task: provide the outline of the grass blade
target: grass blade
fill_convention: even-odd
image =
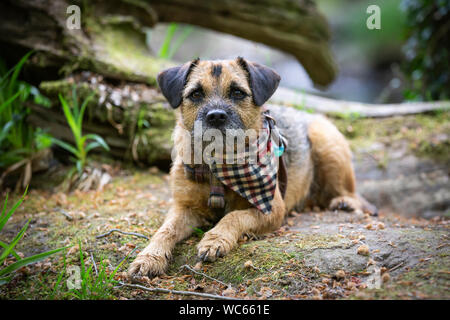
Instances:
[[[52,136],[51,141],[54,143],[64,149],[70,152],[76,156],[77,158],[79,155],[79,153],[77,149],[76,149],[71,145],[56,138],[53,138]]]
[[[76,141],[79,141],[80,137],[80,132],[71,110],[67,102],[61,94],[59,94],[59,99],[62,105],[64,114],[65,114],[66,119],[74,135]]]
[[[178,27],[179,26],[175,23],[171,23],[168,28],[166,34],[164,41],[159,51],[158,56],[161,58],[167,59],[169,55],[170,45],[171,42],[173,38]]]
[[[42,260],[46,258],[51,255],[66,249],[70,247],[71,246],[68,246],[64,247],[52,250],[42,253],[34,255],[33,256],[22,259],[12,264],[1,270],[0,271],[0,276],[3,276],[12,272],[22,267]]]
[[[12,278],[12,275],[8,277],[1,277],[0,280],[0,286],[2,285],[10,282]]]
[[[3,217],[6,213],[7,204],[9,193],[7,193],[6,196],[4,204],[0,218],[4,218]],[[0,230],[1,232],[1,228]]]
[[[22,258],[14,251],[16,250],[11,250],[10,254],[11,253],[17,260],[19,260]],[[8,244],[1,241],[0,242],[0,246],[4,248],[5,249],[6,249],[10,246]]]
[[[178,37],[173,44],[168,54],[168,59],[172,59],[175,54],[179,49],[180,47],[186,40],[192,32],[195,29],[192,27],[189,27],[185,28],[180,36],[178,36]]]
[[[82,133],[81,131],[83,118],[84,117],[84,113],[89,101],[93,99],[94,95],[94,93],[93,93],[87,97],[84,101],[80,109],[77,120],[77,125],[79,129],[80,127],[80,136]]]
[[[105,150],[109,151],[110,149],[109,147],[103,138],[96,134],[88,134],[84,136],[86,139],[90,139],[95,141],[102,146]]]
[[[28,186],[27,186],[24,193],[21,198],[16,203],[8,212],[4,217],[2,213],[2,217],[0,220],[0,231],[2,230],[4,226],[11,216],[14,213],[18,206],[22,203],[25,198],[26,194],[27,194]],[[5,204],[4,209],[5,211],[6,205],[6,204]]]
[[[27,230],[29,223],[31,220],[30,218],[16,236],[10,244],[4,250],[1,256],[0,257],[0,263],[4,263],[3,262],[14,248],[17,244],[20,239],[24,236],[26,230]]]
[[[10,91],[11,92],[14,88],[16,84],[17,80],[17,78],[24,64],[32,53],[34,52],[32,51],[30,51],[22,57],[20,61],[18,62],[14,68],[14,71],[10,79],[9,85],[8,88]]]
[[[92,142],[87,145],[85,150],[87,154],[90,150],[91,150],[102,146],[99,143],[94,141],[95,142]]]
[[[21,93],[20,89],[19,91],[7,100],[0,105],[0,112],[15,100]]]

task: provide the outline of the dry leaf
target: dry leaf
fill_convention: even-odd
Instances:
[[[345,278],[346,274],[344,270],[339,270],[335,273],[335,277],[338,279],[342,279]]]
[[[369,254],[369,247],[366,245],[362,245],[358,247],[357,252],[358,254],[368,256]]]

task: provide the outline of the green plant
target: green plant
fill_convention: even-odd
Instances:
[[[402,0],[402,9],[407,13],[407,41],[403,48],[406,60],[403,66],[408,82],[408,87],[404,94],[407,100],[443,100],[450,99],[450,2],[445,0]]]
[[[193,31],[193,27],[189,27],[183,28],[182,32],[174,42],[173,41],[175,34],[179,26],[175,23],[171,23],[167,29],[165,38],[161,47],[158,54],[159,57],[165,59],[172,59],[175,54],[179,49],[180,47],[188,37],[191,33]]]
[[[16,258],[16,262],[8,265],[0,269],[0,285],[7,283],[11,280],[14,275],[14,272],[24,266],[40,261],[52,255],[69,247],[64,247],[45,252],[24,258],[21,258],[14,249],[17,244],[24,236],[31,219],[29,219],[10,243],[0,241],[0,245],[3,249],[0,256],[0,265],[4,266],[4,263],[10,254]],[[27,192],[27,188],[19,201],[17,201],[15,205],[7,211],[8,194],[6,197],[0,217],[0,232],[1,232],[8,220],[23,201]]]
[[[134,135],[131,145],[131,154],[134,161],[139,162],[138,145],[142,143],[144,147],[148,147],[148,139],[144,129],[150,128],[150,123],[145,117],[147,112],[145,108],[140,108],[135,118],[134,123],[131,135]]]
[[[70,177],[76,171],[80,174],[82,173],[86,165],[88,152],[95,148],[102,147],[109,152],[109,148],[105,141],[98,134],[90,134],[82,135],[82,128],[84,113],[89,101],[93,98],[93,94],[89,96],[85,99],[80,107],[79,105],[75,85],[72,91],[72,105],[70,108],[69,104],[63,96],[59,93],[59,99],[61,103],[63,110],[65,116],[73,135],[75,142],[75,147],[63,141],[56,138],[52,138],[51,141],[69,152],[73,155],[72,159],[75,163],[76,166],[70,174]]]
[[[49,298],[50,300],[54,300],[58,293],[60,289],[60,285],[62,282],[63,277],[66,272],[66,258],[64,255],[63,265],[63,269],[59,274],[56,282],[51,293],[50,292]]]
[[[17,187],[24,187],[30,183],[32,172],[32,161],[42,155],[41,151],[49,147],[48,139],[45,139],[46,133],[28,124],[26,120],[31,111],[27,104],[33,97],[33,103],[49,107],[51,102],[45,97],[40,94],[38,89],[25,82],[17,80],[24,65],[33,52],[29,52],[11,69],[7,70],[4,63],[0,60],[0,168],[4,169],[3,173],[0,177],[0,187],[6,175],[20,169],[24,169],[18,182]]]
[[[80,241],[79,245],[80,267],[81,284],[79,289],[73,289],[70,291],[70,295],[75,298],[80,300],[93,299],[105,299],[110,298],[111,294],[112,288],[117,282],[114,278],[117,272],[129,256],[128,254],[117,266],[112,272],[109,272],[107,267],[103,260],[100,261],[100,266],[99,271],[95,270],[96,274],[94,275],[94,262],[88,267],[86,267]]]
[[[201,229],[197,227],[194,227],[193,230],[193,232],[197,237],[202,238],[205,233],[206,232]]]

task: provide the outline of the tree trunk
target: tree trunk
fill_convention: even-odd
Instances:
[[[145,44],[145,36],[141,27],[151,27],[160,22],[182,22],[209,28],[266,44],[290,53],[296,57],[304,67],[315,84],[324,86],[330,84],[336,76],[336,69],[329,47],[330,34],[326,20],[318,11],[313,0],[298,1],[290,0],[263,0],[259,1],[245,0],[212,1],[208,0],[138,0],[134,1],[120,0],[69,1],[65,0],[7,0],[0,2],[0,39],[3,49],[8,49],[7,54],[13,54],[11,45],[17,45],[26,49],[34,49],[40,51],[33,62],[38,66],[60,68],[64,71],[68,72],[78,69],[89,69],[110,77],[135,81],[143,81],[153,84],[158,71],[168,64],[151,56]],[[66,19],[71,15],[66,13],[67,8],[73,4],[80,5],[82,14],[80,30],[71,30],[66,27]]]
[[[335,71],[328,46],[329,33],[326,21],[317,10],[313,1],[270,0],[227,0],[221,1],[199,0],[108,0],[78,1],[58,0],[5,0],[0,2],[0,48],[2,57],[15,61],[25,52],[31,49],[37,50],[23,74],[27,80],[39,85],[42,92],[52,98],[54,103],[51,110],[38,106],[31,106],[32,110],[29,120],[35,125],[46,128],[56,137],[71,142],[72,136],[60,107],[57,97],[59,92],[69,98],[72,84],[76,84],[81,99],[92,92],[96,93],[95,103],[90,104],[84,127],[85,132],[99,133],[111,147],[112,154],[122,158],[131,158],[138,162],[166,166],[170,164],[171,143],[170,139],[175,119],[165,100],[155,87],[156,75],[163,68],[173,65],[170,61],[161,60],[151,55],[146,45],[143,26],[152,26],[158,22],[174,21],[195,24],[262,42],[292,53],[300,60],[316,83],[326,84],[332,81]],[[341,102],[305,94],[295,94],[280,88],[269,103],[288,105],[321,112],[336,114],[348,113],[363,116],[384,116],[396,113],[407,114],[440,108],[443,104],[401,105],[377,107],[351,102]],[[71,4],[78,4],[82,10],[82,27],[79,31],[66,28],[67,8]],[[61,81],[61,72],[66,75]]]
[[[324,86],[329,84],[334,80],[337,71],[329,47],[330,33],[326,19],[317,9],[315,1],[275,0],[244,1],[240,0],[213,1],[207,0],[148,0],[157,13],[158,21],[167,22],[179,22],[197,25],[269,45],[291,54],[299,60],[315,84]]]

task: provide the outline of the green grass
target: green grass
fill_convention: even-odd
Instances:
[[[74,274],[70,275],[76,288],[67,288],[67,290],[62,290],[63,286],[61,285],[65,275],[68,276],[66,268],[66,262],[64,261],[64,268],[59,275],[53,288],[52,292],[49,296],[50,299],[59,298],[69,298],[81,300],[101,300],[114,298],[113,291],[113,287],[119,283],[114,278],[119,270],[127,259],[129,255],[128,255],[119,263],[115,269],[111,271],[102,258],[97,266],[92,255],[92,264],[88,265],[86,264],[84,254],[82,249],[81,242],[79,242],[79,252],[80,266],[79,279],[74,279]]]
[[[38,254],[25,258],[21,258],[14,249],[18,243],[24,236],[31,219],[29,219],[10,243],[0,241],[0,245],[3,249],[0,255],[0,265],[3,266],[0,270],[0,285],[10,282],[13,277],[16,270],[28,265],[45,259],[49,256],[67,248],[68,247],[63,247]],[[0,233],[13,214],[23,201],[27,192],[27,188],[22,197],[16,202],[14,206],[7,211],[7,206],[8,194],[6,197],[0,217]],[[16,260],[16,261],[8,265],[4,263],[11,254]]]
[[[7,70],[4,63],[0,60],[0,169],[3,169],[3,173],[0,177],[0,187],[4,178],[11,173],[23,169],[22,176],[22,181],[19,180],[18,187],[26,188],[24,187],[30,183],[32,171],[32,160],[39,156],[40,150],[50,147],[49,137],[44,131],[36,128],[27,123],[27,117],[31,111],[27,104],[30,101],[48,107],[50,106],[50,101],[39,93],[38,89],[25,82],[19,80],[20,72],[32,53],[28,52],[13,68]]]
[[[158,55],[160,58],[167,59],[172,59],[175,54],[186,40],[193,30],[193,27],[183,28],[181,34],[175,39],[174,39],[176,32],[179,27],[179,25],[175,23],[171,23],[167,29],[165,38],[162,45],[159,50]]]
[[[85,266],[83,254],[80,242],[79,249],[80,247],[81,279],[81,284],[79,289],[73,289],[70,293],[72,297],[82,300],[104,299],[111,298],[112,294],[111,293],[113,286],[118,282],[113,278],[122,265],[126,260],[128,256],[120,262],[116,268],[109,274],[108,269],[103,260],[101,260],[99,270],[94,269],[94,262],[88,267]]]

